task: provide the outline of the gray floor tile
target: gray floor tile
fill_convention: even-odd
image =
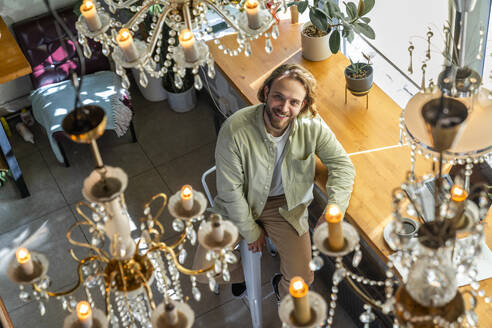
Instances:
[[[76,221],[68,206],[56,211],[16,229],[0,235],[1,272],[0,279],[0,290],[8,311],[10,311],[24,305],[18,297],[18,287],[7,278],[5,271],[10,260],[15,257],[15,251],[19,245],[43,254],[48,258],[49,262],[48,276],[51,278],[52,283],[49,290],[55,290],[73,284],[78,280],[76,270],[77,264],[72,258],[68,251],[71,248],[78,248],[70,244],[66,237],[67,231]],[[83,241],[84,237],[80,229],[77,227],[73,230],[72,237],[76,240]]]
[[[212,142],[216,138],[212,112],[204,100],[200,100],[196,108],[189,112],[185,113],[176,113],[169,109],[166,102],[152,104],[135,108],[136,114],[135,121],[136,125],[137,137],[145,152],[156,166],[163,164],[181,156],[199,147]]]
[[[88,145],[83,144],[67,143],[66,152],[71,165],[68,168],[61,165],[56,159],[50,147],[43,148],[41,151],[49,166],[50,170],[54,177],[68,203],[72,204],[82,198],[81,190],[83,181],[95,167],[94,160]],[[101,148],[101,152],[104,163],[109,166],[121,167],[130,177],[137,175],[150,169],[152,165],[141,149],[139,143],[126,143],[113,147]]]
[[[249,318],[250,314],[247,308],[242,301],[238,299],[234,299],[200,316],[196,316],[194,327],[198,328],[201,327],[208,328],[239,327],[251,327],[251,322]]]
[[[204,172],[215,165],[214,155],[215,147],[215,141],[203,146],[187,154],[162,165],[157,167],[159,173],[169,187],[173,190],[180,190],[184,184],[189,184],[195,189],[203,192],[201,177]],[[215,173],[212,173],[207,180],[207,184],[213,195],[216,195],[216,184]]]
[[[18,161],[31,196],[26,198],[21,199],[17,187],[11,178],[0,190],[0,213],[2,213],[2,219],[0,222],[0,233],[8,231],[31,221],[55,210],[67,205],[56,183],[39,151],[35,150],[32,154],[22,157]]]

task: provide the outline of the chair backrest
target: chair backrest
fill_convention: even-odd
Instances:
[[[216,171],[216,166],[214,166],[212,167],[203,173],[201,180],[203,188],[208,199],[209,203],[213,208],[214,205],[213,198],[206,182],[206,180],[207,176]]]
[[[80,74],[80,63],[76,53],[75,45],[61,28],[57,29],[54,17],[49,13],[45,13],[13,24],[12,27],[20,47],[32,68],[31,80],[34,88],[36,89],[42,86],[63,81],[69,78],[69,72],[70,68]],[[110,70],[110,66],[107,57],[103,55],[99,44],[89,39],[88,44],[93,54],[90,59],[85,58],[86,66],[86,74],[92,73],[103,70]],[[75,24],[77,17],[73,11],[72,6],[57,11],[62,20],[68,27],[75,37],[77,37],[77,32],[75,28]],[[63,36],[59,38],[58,31]],[[65,49],[61,46],[63,42]]]

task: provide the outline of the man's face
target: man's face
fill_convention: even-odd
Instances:
[[[265,118],[267,129],[270,133],[271,128],[277,132],[283,132],[288,127],[290,122],[295,119],[304,106],[305,102],[306,91],[303,85],[298,80],[284,76],[273,81],[271,88],[265,87],[264,91],[266,101]]]

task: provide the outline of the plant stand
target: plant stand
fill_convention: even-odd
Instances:
[[[347,104],[347,90],[351,92],[350,93],[357,97],[367,96],[366,97],[366,109],[368,109],[368,99],[370,90],[364,91],[362,92],[354,91],[348,88],[347,83],[345,86],[345,104]]]

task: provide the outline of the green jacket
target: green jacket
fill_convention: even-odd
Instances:
[[[215,199],[214,210],[237,225],[242,237],[249,243],[256,241],[260,235],[261,228],[255,221],[262,213],[269,194],[276,155],[276,145],[266,130],[263,118],[264,104],[243,108],[226,120],[219,133],[215,154],[217,172],[217,195]],[[279,209],[280,214],[293,226],[300,235],[308,231],[307,208],[313,198],[313,191],[315,171],[315,155],[317,155],[329,171],[326,187],[330,204],[338,204],[343,212],[347,209],[355,176],[355,169],[345,151],[332,132],[319,115],[313,118],[309,113],[297,117],[294,121],[286,146],[286,153],[281,168],[283,186],[288,207]]]

